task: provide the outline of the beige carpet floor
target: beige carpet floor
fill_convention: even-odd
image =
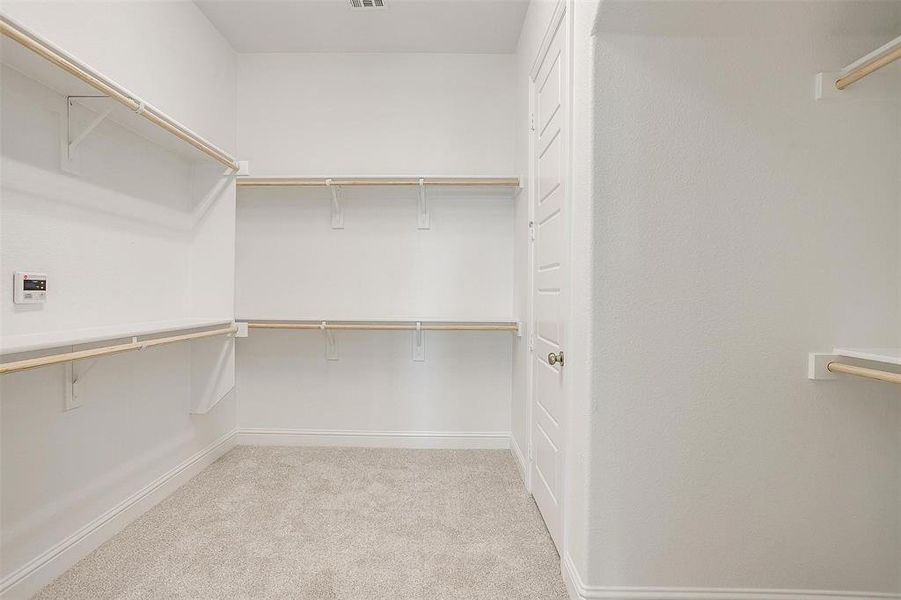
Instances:
[[[559,569],[559,559],[535,505],[524,489],[509,451],[237,447],[42,590],[38,599],[179,599],[440,600],[562,600],[567,597]]]

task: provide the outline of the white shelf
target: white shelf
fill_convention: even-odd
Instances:
[[[0,354],[9,354],[33,351],[141,336],[208,327],[232,323],[232,318],[187,318],[174,320],[147,322],[48,332],[44,333],[15,335],[0,337]]]
[[[450,176],[372,176],[352,177],[348,176],[316,177],[281,176],[251,177],[237,177],[236,183],[238,187],[324,187],[329,185],[340,186],[383,186],[387,187],[404,186],[419,186],[421,179],[424,186],[437,187],[491,187],[515,189],[520,189],[520,180],[516,177],[472,177]]]
[[[98,114],[109,109],[107,118],[128,130],[168,150],[189,160],[222,163],[236,169],[236,161],[225,152],[128,90],[10,19],[0,15],[4,35],[0,36],[0,58],[3,64],[15,70],[64,96],[72,97],[73,101]],[[135,110],[109,97],[49,58],[42,56],[39,52],[56,57],[70,68],[80,72],[87,78],[91,79],[140,108]],[[27,47],[17,39],[32,46]]]
[[[815,79],[815,99],[820,100],[839,97],[843,91],[856,82],[878,70],[885,67],[901,58],[901,36],[899,36],[879,48],[848,65],[840,71],[824,72],[818,73]],[[882,81],[894,81],[890,78],[886,78]]]
[[[136,114],[117,102],[109,98],[98,97],[73,98],[75,104],[95,114],[99,114],[106,110],[111,110],[107,119],[142,138],[190,162],[214,162],[210,158],[199,150]],[[63,94],[68,95],[65,90],[54,89]],[[35,79],[30,73],[24,74],[29,77]],[[4,54],[4,63],[6,59]],[[44,82],[38,79],[40,83]]]
[[[235,322],[283,322],[306,323],[319,323],[323,321],[330,323],[381,323],[386,324],[393,323],[400,324],[417,322],[435,324],[517,324],[518,320],[507,317],[495,319],[452,319],[417,317],[408,317],[404,315],[399,317],[381,318],[355,318],[349,319],[327,318],[299,318],[272,316],[252,318],[236,318]]]
[[[901,348],[835,348],[832,353],[839,356],[901,366]]]

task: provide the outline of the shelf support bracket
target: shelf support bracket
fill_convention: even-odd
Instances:
[[[64,375],[65,379],[65,403],[64,410],[69,411],[78,408],[82,405],[81,399],[82,393],[82,380],[87,373],[93,368],[98,360],[92,360],[84,370],[79,374],[74,360],[65,364],[65,371]]]
[[[424,344],[422,327],[421,322],[416,322],[416,328],[413,333],[412,356],[413,361],[422,362],[425,360],[424,353]]]
[[[330,179],[326,179],[326,184],[331,192],[332,198],[332,202],[331,225],[332,229],[344,229],[344,219],[342,207],[340,201],[340,186],[333,184],[333,180],[329,178]]]
[[[66,171],[74,174],[78,174],[77,155],[77,151],[82,142],[111,114],[112,108],[108,108],[99,113],[79,132],[73,132],[72,121],[72,107],[76,104],[75,100],[78,96],[69,96],[66,100],[66,111],[65,122],[66,137],[64,141],[63,168]],[[91,96],[88,98],[107,98],[104,96]]]
[[[837,379],[837,376],[828,370],[828,364],[840,359],[838,355],[827,353],[810,353],[808,363],[808,379],[813,380],[832,380]]]
[[[327,327],[327,322],[323,320],[320,324],[320,329],[324,334],[326,345],[326,358],[330,361],[338,361],[338,352],[337,343],[333,332]]]
[[[816,100],[829,100],[838,98],[842,93],[837,89],[835,83],[841,76],[841,72],[821,72],[816,75],[814,81],[814,96]]]
[[[418,216],[418,229],[430,229],[430,215],[425,183],[423,178],[419,178],[419,193]]]
[[[132,343],[135,344],[141,344],[139,349],[138,350],[139,352],[143,352],[147,347],[146,342],[150,340],[141,340],[139,341],[137,336],[133,336],[135,337],[132,337]]]
[[[71,130],[69,134],[70,139],[68,148],[70,160],[73,157],[78,147],[94,129],[98,126],[109,116],[111,109],[107,109],[98,115],[86,126],[84,130],[77,135],[73,140],[71,137]]]

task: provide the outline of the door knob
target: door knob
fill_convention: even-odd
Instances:
[[[556,354],[552,352],[548,354],[547,360],[549,365],[554,365],[558,363],[562,366],[564,365],[564,354],[562,350]]]

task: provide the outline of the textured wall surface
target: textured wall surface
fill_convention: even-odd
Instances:
[[[859,380],[815,382],[806,379],[807,353],[839,346],[897,346],[899,342],[899,167],[901,118],[897,69],[876,74],[833,103],[813,101],[813,74],[843,66],[898,35],[898,3],[776,3],[610,2],[602,7],[595,53],[595,267],[594,394],[598,409],[592,418],[590,555],[584,580],[595,586],[675,586],[901,591],[901,406],[897,386]]]

